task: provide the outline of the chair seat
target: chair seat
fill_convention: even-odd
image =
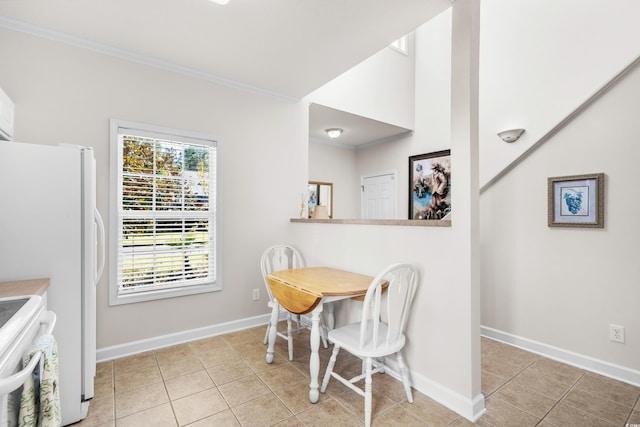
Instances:
[[[375,358],[393,354],[401,350],[405,343],[405,337],[402,333],[399,338],[392,342],[386,343],[386,339],[388,330],[387,325],[380,323],[377,338],[377,347],[374,348],[372,340],[367,341],[364,347],[360,348],[361,323],[357,322],[329,331],[328,336],[329,341],[333,342],[350,353],[358,355],[362,357],[371,357]],[[368,323],[365,337],[373,337],[373,325]]]

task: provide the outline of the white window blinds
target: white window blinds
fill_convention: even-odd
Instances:
[[[154,133],[142,130],[118,128],[117,142],[118,156],[118,172],[117,217],[118,225],[117,248],[117,296],[145,293],[162,293],[175,288],[198,287],[216,282],[216,142]]]

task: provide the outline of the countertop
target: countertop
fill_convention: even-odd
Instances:
[[[0,298],[27,295],[43,295],[49,286],[50,282],[50,278],[40,278],[42,279],[37,279],[16,281],[0,282]]]

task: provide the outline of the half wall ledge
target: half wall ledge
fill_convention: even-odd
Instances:
[[[366,220],[360,219],[315,219],[311,218],[307,219],[303,218],[291,218],[290,221],[297,223],[315,223],[338,224],[348,224],[371,225],[381,225],[404,226],[438,227],[451,227],[451,220],[382,220],[370,219]]]

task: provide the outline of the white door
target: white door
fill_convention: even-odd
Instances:
[[[361,215],[361,219],[396,219],[396,177],[395,173],[388,173],[379,175],[363,177],[362,182]]]

